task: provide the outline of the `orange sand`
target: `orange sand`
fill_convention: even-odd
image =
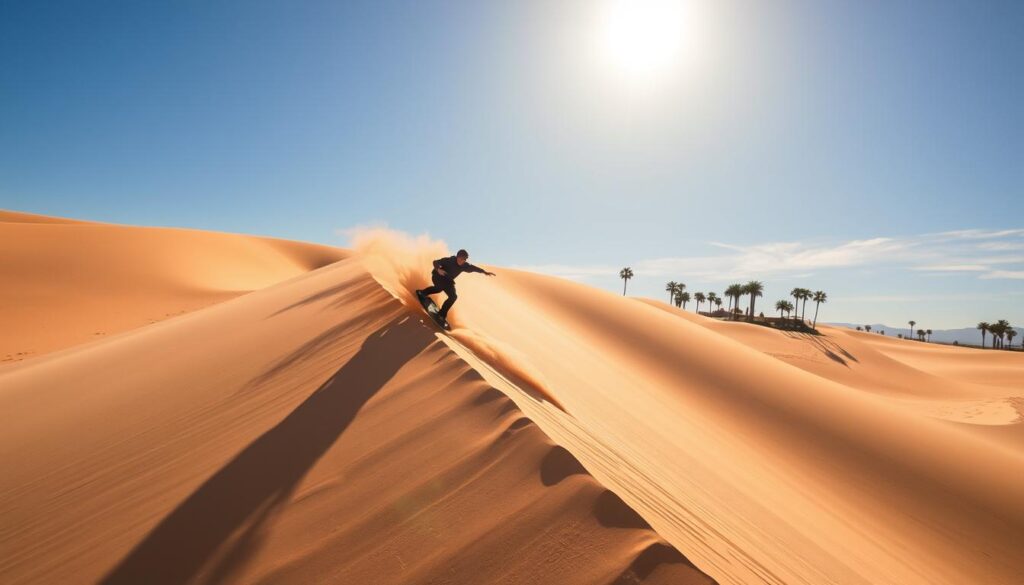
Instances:
[[[450,336],[425,321],[410,291],[426,282],[427,260],[443,251],[443,244],[372,231],[357,236],[353,253],[316,246],[193,231],[7,219],[1,242],[20,257],[5,267],[5,319],[20,319],[2,340],[9,353],[39,341],[37,355],[0,366],[0,551],[0,583],[709,583],[1017,583],[1024,572],[1024,435],[1019,431],[1024,355],[930,345],[825,327],[820,338],[783,333],[748,324],[713,321],[657,303],[626,298],[555,278],[496,268],[499,277],[462,276]],[[207,307],[147,325],[150,297],[160,297],[164,313]],[[123,333],[86,342],[82,331],[101,326]],[[53,313],[46,337],[33,333]],[[96,302],[101,295],[119,299],[115,307]]]

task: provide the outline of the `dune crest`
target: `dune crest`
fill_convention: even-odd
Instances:
[[[348,230],[354,252],[381,286],[416,314],[423,314],[415,291],[429,286],[432,261],[451,254],[446,244],[425,234],[414,236],[392,229],[377,227],[359,227]],[[539,397],[563,408],[538,370],[532,366],[526,357],[498,340],[460,326],[459,307],[457,302],[448,317],[452,329],[450,336],[469,348],[502,375],[512,377],[518,385],[525,385],[534,390]],[[464,276],[458,281],[460,285],[474,276]],[[442,303],[445,295],[441,294],[437,299],[438,304]]]

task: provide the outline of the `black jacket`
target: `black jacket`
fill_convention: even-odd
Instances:
[[[467,262],[459,265],[455,256],[441,258],[433,261],[434,269],[432,273],[442,278],[453,280],[460,274],[464,272],[470,272],[485,273],[485,270]],[[437,271],[439,267],[445,270],[446,275],[440,275]]]

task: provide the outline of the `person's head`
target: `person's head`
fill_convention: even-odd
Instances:
[[[457,263],[460,265],[464,264],[468,260],[469,254],[465,249],[460,249],[456,255]]]

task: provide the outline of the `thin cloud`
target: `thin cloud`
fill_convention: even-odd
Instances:
[[[961,272],[984,271],[989,270],[989,267],[977,264],[955,264],[953,265],[933,265],[912,267],[912,270],[923,271],[946,272]]]
[[[964,230],[957,230],[944,232],[940,232],[933,235],[962,239],[992,239],[1024,236],[1024,229],[1011,229],[997,230],[975,229],[968,229]]]
[[[992,252],[1024,249],[1024,229],[988,230],[970,229],[900,238],[886,237],[852,240],[837,243],[773,242],[745,245],[716,241],[707,244],[725,253],[713,255],[663,257],[639,260],[631,265],[637,276],[693,278],[710,282],[803,275],[807,276],[819,271],[858,267],[877,268],[900,268],[935,274],[970,273],[984,279],[1019,279],[1024,272],[1015,269],[1015,265],[1024,263],[1024,256],[999,255]],[[524,269],[580,280],[596,277],[617,275],[619,268],[608,265],[588,265],[576,266],[559,264],[520,267]]]
[[[996,241],[994,242],[981,242],[976,245],[980,249],[990,251],[1015,251],[1024,250],[1024,242],[1014,242]]]
[[[1024,280],[1024,271],[1017,271],[997,270],[985,274],[979,277],[982,279],[988,280],[993,279],[1005,279]]]

